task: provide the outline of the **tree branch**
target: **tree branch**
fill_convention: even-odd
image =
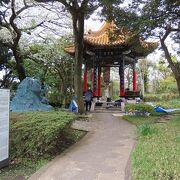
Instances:
[[[43,21],[31,27],[27,28],[20,29],[20,30],[26,32],[24,31],[32,30],[38,27],[39,27],[44,24],[45,21]]]
[[[17,45],[21,36],[21,32],[18,28],[16,24],[14,22],[15,18],[16,20],[17,15],[15,11],[15,0],[12,0],[11,3],[11,8],[12,14],[9,20],[11,25],[14,30],[16,34],[16,36],[14,33],[14,38],[13,39],[15,46]]]

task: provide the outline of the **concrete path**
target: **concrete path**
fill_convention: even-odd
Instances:
[[[133,148],[135,142],[134,137],[134,126],[127,122],[122,120],[121,117],[116,117],[109,113],[97,113],[93,114],[93,118],[88,121],[82,123],[85,129],[88,129],[89,131],[85,137],[80,141],[64,152],[34,174],[29,180],[126,180],[130,179],[130,164],[129,162],[130,158],[130,154]]]

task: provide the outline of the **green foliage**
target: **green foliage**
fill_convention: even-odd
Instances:
[[[178,93],[178,91],[176,81],[174,77],[173,76],[169,76],[167,77],[159,82],[160,84],[157,90],[157,93],[164,93],[162,92],[171,93]]]
[[[130,104],[126,104],[125,109],[126,112],[131,113],[131,112],[134,113],[138,112],[147,113],[145,112],[149,113],[153,113],[154,112],[154,108],[150,105],[142,103],[134,104],[128,103]]]
[[[153,127],[155,126],[153,126],[148,123],[146,123],[139,125],[137,128],[137,132],[139,136],[145,136],[150,135],[156,132],[156,129]]]
[[[161,35],[162,31],[160,32],[158,31],[152,31],[157,28],[161,28],[161,30],[167,26],[167,22],[172,25],[176,27],[179,18],[178,15],[179,8],[178,3],[178,1],[160,0],[162,1],[156,0],[150,1],[146,1],[132,0],[126,8],[122,8],[117,6],[115,9],[116,16],[115,17],[120,24],[125,26],[135,31],[139,31],[145,35],[157,35],[157,33]],[[128,19],[128,24],[127,22]]]
[[[21,158],[25,158],[38,159],[43,156],[53,154],[59,153],[60,150],[64,147],[63,143],[68,141],[68,128],[74,119],[75,118],[74,114],[66,112],[60,112],[57,111],[53,112],[40,112],[18,113],[12,113],[11,118],[10,145],[11,143],[10,152],[12,159]]]
[[[113,89],[112,96],[113,94],[112,99],[115,100],[119,99],[119,82],[117,81],[112,81],[112,87],[113,85],[112,91]]]
[[[54,90],[53,92],[49,93],[48,98],[50,104],[54,107],[61,107],[62,106],[64,97],[63,98],[64,95],[60,92]]]
[[[144,97],[144,101],[147,102],[155,102],[162,101],[160,102],[167,101],[169,102],[169,100],[177,99],[178,100],[179,99],[179,95],[175,93],[163,93],[161,94],[146,94]]]
[[[55,111],[57,112],[44,112],[22,113],[10,113],[10,156],[11,162],[9,166],[0,170],[0,179],[16,179],[17,176],[22,176],[26,179],[35,172],[48,162],[63,150],[68,147],[73,143],[78,141],[86,132],[71,129],[69,127],[75,116],[73,114],[66,112],[61,112]]]
[[[163,106],[165,108],[180,108],[180,98],[176,99],[172,99],[168,101],[160,101],[156,102],[157,104],[158,105]]]
[[[179,74],[180,70],[179,61],[174,61],[174,59],[169,51],[165,41],[169,36],[173,42],[177,44],[177,48],[174,48],[177,53],[176,54],[179,52],[179,41],[178,43],[180,27],[179,26],[179,1],[175,0],[176,1],[168,0],[155,0],[147,1],[149,0],[142,1],[136,0],[132,0],[126,8],[121,8],[123,7],[117,6],[115,9],[115,14],[116,14],[115,18],[119,25],[127,28],[136,34],[140,35],[146,38],[151,37],[149,36],[159,37],[162,50],[164,51],[165,57],[168,62],[171,69],[176,79],[176,82],[178,87],[178,91],[180,91]]]
[[[73,93],[72,91],[73,89],[73,80],[74,72],[72,66],[73,68],[73,58],[68,55],[68,54],[64,52],[64,47],[68,45],[69,41],[70,43],[69,37],[61,37],[60,39],[50,42],[46,44],[34,44],[30,46],[26,53],[29,54],[30,59],[26,59],[25,65],[28,77],[29,76],[34,77],[42,79],[48,87],[50,92],[48,95],[50,99],[50,102],[54,105],[65,104],[66,107],[68,103],[69,103]]]

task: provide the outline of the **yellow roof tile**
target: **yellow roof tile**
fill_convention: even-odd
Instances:
[[[89,44],[94,45],[101,46],[105,45],[103,46],[111,45],[109,46],[116,45],[121,45],[125,43],[126,43],[127,39],[133,34],[129,32],[128,32],[124,29],[119,29],[114,23],[114,21],[110,22],[105,22],[102,27],[101,27],[99,31],[89,31],[87,35],[86,33],[84,36],[84,41]]]
[[[128,31],[124,28],[119,28],[115,25],[114,21],[110,22],[105,22],[102,26],[98,31],[91,31],[91,30],[86,34],[84,36],[84,42],[86,47],[86,45],[99,46],[103,46],[107,47],[129,45],[129,48],[133,51],[137,52],[138,53],[142,53],[145,55],[151,52],[155,49],[157,48],[158,44],[157,42],[153,43],[154,42],[147,42],[143,40],[138,36],[135,34],[129,31]],[[68,46],[70,47],[66,47],[65,50],[67,53],[74,54],[75,50],[74,46]]]

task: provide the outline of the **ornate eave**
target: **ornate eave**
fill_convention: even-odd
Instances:
[[[150,53],[154,51],[158,46],[158,42],[148,42],[143,40],[137,35],[136,34],[129,31],[124,28],[119,28],[115,25],[114,21],[110,22],[105,22],[102,26],[98,31],[91,31],[91,30],[86,34],[84,36],[84,55],[88,58],[93,55],[86,53],[90,51],[99,58],[103,58],[103,57],[108,59],[110,57],[106,57],[110,54],[112,59],[118,57],[116,56],[123,55],[125,51],[126,52],[129,51],[128,55],[130,58],[134,58],[136,59],[139,57],[146,56]],[[75,50],[74,46],[70,46],[65,48],[66,52],[74,56]]]
[[[110,22],[105,22],[102,26],[98,31],[89,31],[87,35],[86,33],[84,36],[84,43],[89,45],[103,47],[109,47],[118,46],[122,46],[127,44],[128,40],[132,35],[133,34],[127,31],[123,28],[119,29],[114,23],[114,21]]]

